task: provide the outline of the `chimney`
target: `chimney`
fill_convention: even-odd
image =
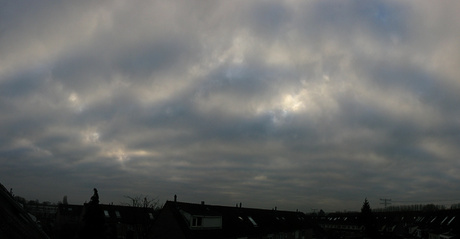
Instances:
[[[240,201],[239,207],[242,208],[242,203]]]
[[[274,210],[277,211],[277,208],[276,205]]]
[[[174,202],[177,202],[177,195],[174,195]]]
[[[205,201],[201,201],[201,205],[205,205]]]

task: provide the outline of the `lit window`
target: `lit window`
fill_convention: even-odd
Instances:
[[[108,211],[106,210],[104,210],[104,213],[105,217],[109,218],[110,216]]]

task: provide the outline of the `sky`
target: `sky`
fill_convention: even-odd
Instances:
[[[105,1],[41,0],[0,0],[0,182],[16,194],[29,199],[58,202],[66,195],[70,204],[81,204],[90,199],[94,188],[98,188],[101,203],[126,203],[126,196],[146,195],[157,198],[163,203],[177,195],[179,201],[233,206],[241,202],[244,207],[291,210],[359,211],[366,197],[372,208],[379,208],[382,198],[392,199],[392,206],[407,203],[428,203],[443,204],[460,203],[460,40],[460,1],[370,0],[289,0],[179,1],[109,0]]]

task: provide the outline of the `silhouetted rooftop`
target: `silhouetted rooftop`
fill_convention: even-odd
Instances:
[[[0,238],[17,239],[22,239],[26,238],[31,239],[44,239],[49,238],[38,226],[31,218],[29,215],[18,202],[16,202],[10,193],[6,189],[1,183],[0,186]]]

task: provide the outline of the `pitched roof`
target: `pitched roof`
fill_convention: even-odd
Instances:
[[[174,219],[186,236],[186,238],[224,238],[246,236],[259,236],[272,234],[276,234],[282,232],[292,232],[305,229],[310,228],[310,224],[305,214],[298,212],[271,210],[237,207],[232,207],[215,205],[199,204],[180,202],[167,201],[163,209],[172,213]],[[216,219],[215,223],[221,222],[220,226],[206,227],[194,227],[192,218],[212,218]],[[161,214],[158,220],[161,220]]]
[[[38,226],[30,217],[28,213],[17,203],[6,189],[1,183],[0,185],[0,238],[23,239],[21,238],[40,239],[44,239],[49,238]]]

